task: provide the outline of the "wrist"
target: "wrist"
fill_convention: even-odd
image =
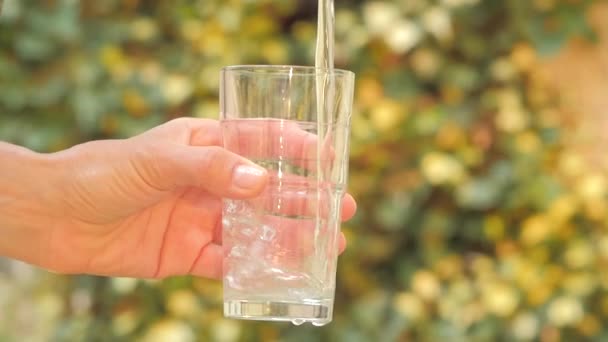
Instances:
[[[33,152],[24,148],[0,142],[0,204],[0,256],[5,256],[37,265],[43,264],[48,250],[47,245],[54,220],[44,199],[48,194],[49,184],[53,182],[51,178],[52,170],[45,155]]]

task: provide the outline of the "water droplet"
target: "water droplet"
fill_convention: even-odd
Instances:
[[[296,325],[297,326],[302,325],[305,321],[302,319],[294,319],[293,321],[292,319],[292,324]]]
[[[226,201],[226,205],[225,209],[227,213],[236,213],[238,208],[238,206],[236,202],[234,201]]]
[[[324,326],[328,324],[328,322],[322,321],[314,321],[311,323],[315,326],[319,327]]]
[[[265,241],[270,241],[275,238],[276,232],[272,227],[267,225],[263,225],[262,227],[262,231],[263,230],[261,235],[260,238]]]

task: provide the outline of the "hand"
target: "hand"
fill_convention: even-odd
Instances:
[[[44,241],[40,246],[39,256],[28,261],[58,272],[151,278],[190,274],[198,276],[220,278],[222,271],[221,223],[221,198],[245,199],[259,194],[264,188],[268,176],[265,170],[245,159],[222,148],[219,122],[210,120],[184,118],[171,121],[133,138],[125,140],[96,141],[79,145],[68,150],[45,156],[42,168],[50,172],[37,187],[36,201],[29,212],[43,212],[47,227],[40,236]],[[346,220],[354,215],[356,204],[349,194],[343,200],[342,219]],[[342,236],[341,249],[346,245]]]

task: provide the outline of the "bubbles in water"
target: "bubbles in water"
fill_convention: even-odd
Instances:
[[[302,325],[305,321],[302,319],[294,319],[293,321],[292,319],[292,324],[296,325],[297,326]]]
[[[276,236],[276,232],[271,226],[267,225],[263,225],[262,228],[262,233],[260,237],[262,240],[267,241],[271,241]]]
[[[232,214],[237,212],[238,206],[237,202],[235,201],[226,201],[225,208],[226,213]]]
[[[244,228],[241,230],[241,234],[247,237],[250,237],[254,235],[254,230],[250,228]]]
[[[236,257],[240,257],[244,256],[246,250],[245,246],[239,245],[237,245],[232,248],[230,252],[230,256]]]
[[[252,208],[248,205],[246,201],[228,200],[224,200],[224,214],[230,215],[239,214],[240,217],[250,217],[253,215]]]

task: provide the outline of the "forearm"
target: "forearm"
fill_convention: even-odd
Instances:
[[[46,161],[43,155],[35,153],[24,148],[0,142],[0,255],[21,260],[30,263],[40,265],[43,261],[48,250],[46,243],[51,232],[53,220],[49,215],[45,204],[44,195],[50,181],[51,168]]]

